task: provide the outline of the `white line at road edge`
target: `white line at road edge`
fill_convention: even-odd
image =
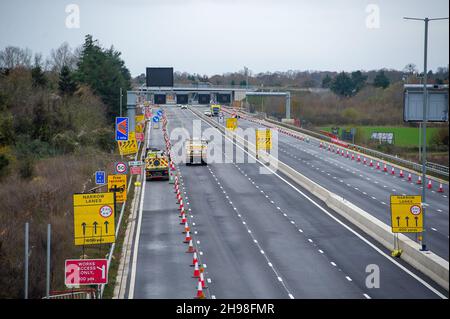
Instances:
[[[296,191],[338,223],[351,232],[361,240],[371,247],[381,255],[390,261],[395,265],[418,281],[438,296],[443,299],[449,299],[425,281],[399,263],[393,259],[372,243],[349,226],[334,216],[324,208],[317,203],[311,198],[304,193],[269,167],[263,164],[260,160],[256,158],[246,150],[239,145],[234,141],[229,138],[219,130],[207,122],[192,111],[191,111],[194,115],[207,124],[211,127],[219,131],[224,137],[230,141],[235,145],[242,150],[250,157],[256,160],[262,166],[270,171]]]

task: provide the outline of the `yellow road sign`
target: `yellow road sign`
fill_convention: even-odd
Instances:
[[[271,139],[272,135],[270,129],[265,129],[261,130],[257,129],[256,132],[256,148],[257,150],[261,149],[266,150],[270,150],[272,147],[272,143]]]
[[[128,141],[118,141],[119,151],[121,155],[128,155],[137,153],[138,149],[137,143],[135,135],[135,132],[129,132],[129,134]]]
[[[138,123],[142,122],[146,119],[145,118],[144,114],[140,115],[136,115],[135,118],[135,122]]]
[[[237,118],[227,118],[226,121],[226,128],[233,131],[237,128]]]
[[[114,205],[114,193],[94,193],[90,194],[73,194],[74,210],[74,239],[75,245],[85,245],[111,243],[115,242],[115,224],[114,220],[115,216]]]
[[[121,174],[117,174],[119,175],[108,175],[108,192],[112,192],[116,191],[116,202],[118,203],[122,203],[126,201],[127,197],[127,175]]]
[[[143,133],[144,129],[144,124],[142,123],[136,123],[135,128],[135,132],[138,133]]]
[[[390,202],[391,200],[391,225],[393,233],[399,233],[422,232],[423,230],[422,196],[416,195],[407,195],[403,196],[391,195]]]

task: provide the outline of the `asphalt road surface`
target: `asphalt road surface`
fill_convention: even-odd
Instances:
[[[211,163],[206,166],[186,166],[181,163],[178,167],[190,225],[201,262],[204,266],[207,283],[207,296],[211,298],[440,298],[448,294],[430,280],[401,261],[390,257],[390,252],[371,240],[359,230],[328,209],[322,202],[281,174],[260,174],[261,163],[233,163],[233,155],[226,154],[229,163]],[[172,187],[165,183],[147,182],[145,192],[137,254],[137,263],[133,298],[192,298],[195,294],[196,281],[192,278],[191,256],[185,253],[186,244],[182,244],[182,236]],[[193,120],[199,120],[191,111],[170,106],[165,108],[171,132],[184,127],[192,134]],[[162,143],[162,135],[152,134],[152,144]],[[177,134],[173,134],[172,145],[177,143]],[[202,122],[202,131],[210,126]],[[209,147],[221,142],[212,140]]]

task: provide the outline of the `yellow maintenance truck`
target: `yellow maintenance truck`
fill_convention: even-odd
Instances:
[[[146,181],[157,179],[165,180],[169,180],[169,159],[165,152],[155,148],[148,148],[146,151],[145,163]]]
[[[186,152],[186,165],[197,164],[205,165],[207,164],[206,159],[207,161],[207,147],[208,141],[203,139],[193,138],[194,139],[190,139],[186,140],[185,148]]]
[[[210,107],[211,116],[219,116],[221,109],[221,105],[219,104],[211,104]]]

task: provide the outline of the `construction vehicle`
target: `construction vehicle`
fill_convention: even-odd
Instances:
[[[158,179],[165,180],[169,180],[169,163],[170,159],[165,152],[155,148],[147,148],[146,152],[145,161],[145,165],[146,179],[147,181],[152,180]]]
[[[211,112],[211,116],[219,116],[220,111],[221,109],[221,105],[219,104],[211,104],[210,107]]]
[[[206,162],[207,156],[207,147],[208,141],[203,139],[193,138],[194,139],[190,139],[186,140],[185,148],[186,152],[186,165],[198,164],[205,165],[208,163]]]

